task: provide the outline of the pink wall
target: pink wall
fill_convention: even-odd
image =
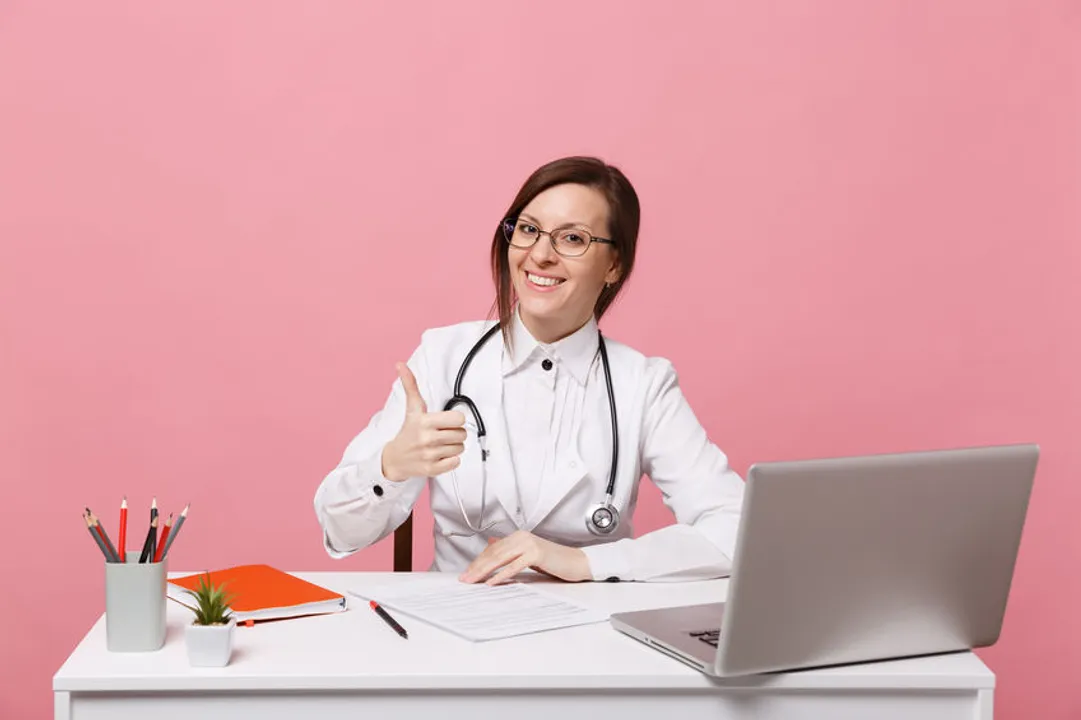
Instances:
[[[389,542],[338,564],[324,556],[311,504],[314,487],[388,391],[395,360],[408,356],[424,327],[484,315],[492,298],[485,257],[492,223],[530,169],[559,154],[595,152],[624,167],[645,203],[639,269],[605,327],[609,335],[673,360],[699,417],[742,473],[755,460],[1012,441],[1040,441],[1043,457],[1002,640],[980,654],[1000,676],[996,718],[1025,718],[1040,701],[1044,718],[1077,718],[1081,595],[1079,501],[1081,238],[1081,8],[1077,2],[852,2],[718,3],[649,4],[548,2],[527,11],[512,3],[174,3],[167,9],[149,3],[9,2],[0,6],[0,476],[7,491],[1,533],[6,583],[0,594],[0,717],[48,717],[51,676],[103,607],[100,561],[78,516],[88,503],[114,528],[122,493],[143,513],[153,494],[170,511],[191,500],[193,513],[173,554],[174,570],[265,560],[291,570],[390,569]],[[637,518],[643,530],[669,521],[651,487]],[[422,540],[416,561],[427,564],[431,546]]]

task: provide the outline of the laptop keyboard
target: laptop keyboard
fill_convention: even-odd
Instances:
[[[707,630],[693,631],[689,633],[692,637],[695,637],[704,642],[714,647],[718,646],[720,629],[713,629],[711,630]]]

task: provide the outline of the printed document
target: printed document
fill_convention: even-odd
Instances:
[[[463,583],[453,573],[424,573],[414,576],[404,576],[391,582],[373,580],[371,584],[349,589],[351,594],[369,600],[374,600],[389,610],[425,622],[473,641],[485,641],[592,623],[607,622],[610,614],[573,603],[525,583],[513,582],[497,586]]]

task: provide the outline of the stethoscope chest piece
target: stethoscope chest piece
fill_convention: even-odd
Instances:
[[[619,513],[613,504],[609,500],[590,507],[585,523],[587,528],[593,535],[607,535],[614,531],[618,525],[619,521]]]

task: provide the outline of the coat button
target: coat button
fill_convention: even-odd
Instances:
[[[543,370],[548,371],[552,369],[553,364],[551,360],[546,358],[541,363]]]

